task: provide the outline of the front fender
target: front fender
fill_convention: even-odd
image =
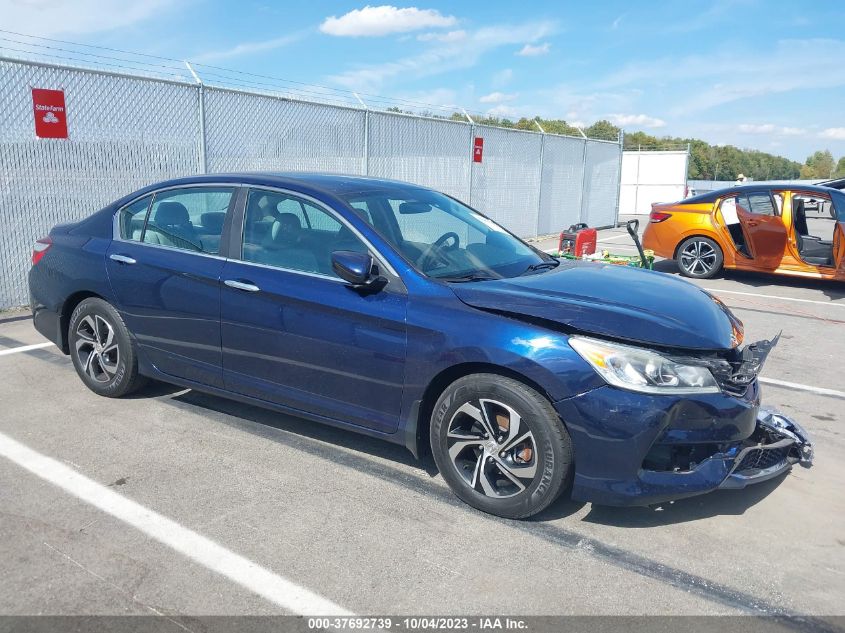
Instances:
[[[462,303],[450,292],[422,299],[412,299],[409,305],[408,347],[400,433],[415,435],[417,414],[426,391],[436,378],[451,369],[463,365],[478,365],[503,369],[508,374],[522,377],[537,386],[553,402],[589,391],[603,385],[604,381],[568,344],[568,334],[516,319],[473,308]]]

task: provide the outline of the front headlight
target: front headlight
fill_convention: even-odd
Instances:
[[[681,364],[668,359],[650,350],[579,336],[574,336],[569,339],[570,346],[600,374],[609,384],[632,391],[657,394],[686,394],[719,393],[720,389],[709,369],[705,367]]]

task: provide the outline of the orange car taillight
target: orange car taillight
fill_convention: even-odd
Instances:
[[[673,214],[657,211],[651,211],[649,221],[652,223],[657,223],[662,222],[670,218]]]
[[[51,237],[45,237],[37,240],[34,245],[31,259],[33,265],[37,264],[47,252],[53,243]]]

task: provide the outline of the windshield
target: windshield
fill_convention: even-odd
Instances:
[[[366,221],[370,224],[419,271],[433,278],[458,281],[491,278],[517,277],[541,262],[556,260],[533,249],[488,218],[444,194],[424,189],[397,187],[342,196],[349,205]]]

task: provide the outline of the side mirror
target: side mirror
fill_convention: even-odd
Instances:
[[[365,253],[350,251],[334,251],[331,257],[333,271],[342,279],[347,282],[355,289],[380,290],[388,282],[384,277],[372,275],[373,259],[369,253]]]

